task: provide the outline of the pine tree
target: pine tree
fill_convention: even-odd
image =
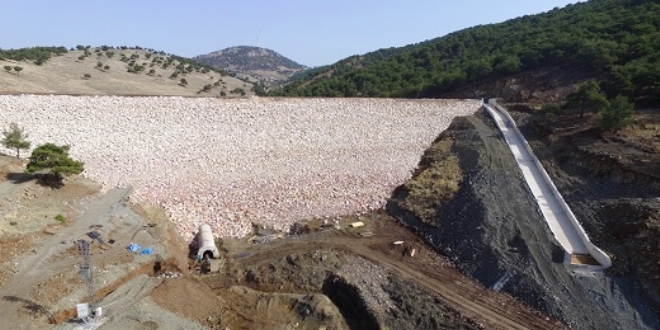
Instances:
[[[19,127],[17,123],[11,123],[9,131],[3,131],[4,139],[1,141],[3,146],[9,149],[15,149],[17,158],[20,158],[20,150],[26,150],[30,148],[31,143],[26,140],[28,138],[28,134],[25,134],[23,129]]]
[[[40,173],[43,182],[49,185],[60,187],[64,177],[74,174],[81,174],[84,170],[84,163],[72,159],[69,155],[70,145],[59,146],[52,143],[47,143],[34,149],[29,159],[29,162],[26,166],[26,173],[32,174],[43,171],[45,173]]]

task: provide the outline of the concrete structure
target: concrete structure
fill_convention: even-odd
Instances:
[[[521,170],[532,193],[535,197],[540,209],[554,236],[567,253],[566,263],[570,263],[572,255],[591,255],[604,269],[613,265],[609,256],[593,244],[561,195],[520,131],[506,110],[500,106],[492,99],[485,107],[496,122]]]
[[[215,245],[213,233],[210,226],[207,224],[202,224],[199,228],[199,232],[197,236],[198,242],[198,256],[203,258],[205,253],[211,253],[211,258],[219,258],[220,254],[216,245]]]

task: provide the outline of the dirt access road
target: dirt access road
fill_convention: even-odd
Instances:
[[[230,248],[228,257],[246,268],[286,257],[291,255],[318,250],[337,250],[361,257],[386,269],[394,275],[404,280],[410,281],[420,286],[463,315],[488,329],[565,329],[562,324],[545,316],[504,294],[487,289],[462,274],[445,258],[439,255],[408,229],[399,225],[395,220],[384,214],[377,214],[378,220],[362,219],[372,224],[374,237],[362,237],[352,230],[331,230],[284,239],[242,249]],[[416,257],[404,256],[401,248],[394,248],[392,243],[402,239],[409,249],[416,248]],[[216,288],[229,285],[220,281],[215,283],[210,279],[209,285]],[[262,290],[277,289],[256,285],[256,289]],[[249,283],[233,283],[249,286]]]
[[[20,310],[27,306],[37,314],[46,315],[49,319],[53,318],[47,308],[36,303],[30,299],[30,292],[40,284],[45,282],[64,271],[73,269],[81,260],[77,258],[68,258],[51,262],[46,262],[52,257],[63,252],[72,245],[63,243],[68,242],[86,231],[92,225],[97,223],[103,214],[107,213],[111,208],[128,195],[131,189],[125,189],[116,189],[109,192],[89,207],[88,211],[84,213],[70,226],[63,229],[43,242],[37,247],[33,249],[31,254],[26,255],[17,262],[16,271],[11,281],[0,288],[0,317],[3,327],[10,329],[16,328],[25,321],[15,315],[21,315]]]

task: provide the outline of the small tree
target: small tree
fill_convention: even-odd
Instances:
[[[106,65],[102,68],[106,71],[108,71],[110,68],[110,66],[108,65]]]
[[[606,131],[613,131],[615,134],[620,129],[632,123],[634,114],[634,105],[628,101],[627,97],[619,95],[610,101],[608,106],[603,109],[600,113],[600,128]]]
[[[103,63],[99,61],[98,63],[97,61],[97,68],[99,68],[99,69],[103,67]]]
[[[14,71],[16,71],[17,75],[20,75],[20,71],[24,70],[23,69],[22,67],[18,66],[14,66]]]
[[[180,81],[180,85],[183,86],[187,86],[188,84],[187,80],[185,78],[181,78]]]
[[[598,83],[591,81],[581,86],[576,92],[569,94],[564,105],[564,109],[579,109],[581,118],[585,111],[598,111],[607,106],[608,104],[607,98],[603,92],[602,92]]]
[[[13,68],[12,67],[12,66],[7,65],[7,66],[2,67],[9,73]]]
[[[25,134],[23,129],[19,127],[17,123],[11,123],[8,131],[3,131],[4,137],[2,141],[2,145],[9,149],[16,149],[16,157],[20,159],[20,150],[26,150],[30,148],[31,143],[26,140],[28,138],[28,134]]]
[[[72,159],[69,155],[70,145],[59,146],[52,143],[47,143],[34,149],[29,159],[29,162],[26,166],[26,173],[33,174],[38,172],[42,177],[42,182],[48,185],[52,185],[56,187],[60,187],[65,176],[82,173],[84,170],[84,163]]]
[[[90,79],[91,78],[91,74],[86,73],[85,75],[84,73],[84,79]]]

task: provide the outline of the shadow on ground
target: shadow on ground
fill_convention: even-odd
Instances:
[[[55,322],[53,316],[45,307],[34,302],[26,299],[14,296],[3,296],[3,300],[11,302],[22,303],[24,308],[34,315],[39,316],[45,316],[51,324]]]
[[[5,176],[6,179],[11,181],[15,184],[19,184],[23,183],[37,179],[37,177],[33,175],[24,173],[15,173],[11,172],[13,173],[7,173]]]

